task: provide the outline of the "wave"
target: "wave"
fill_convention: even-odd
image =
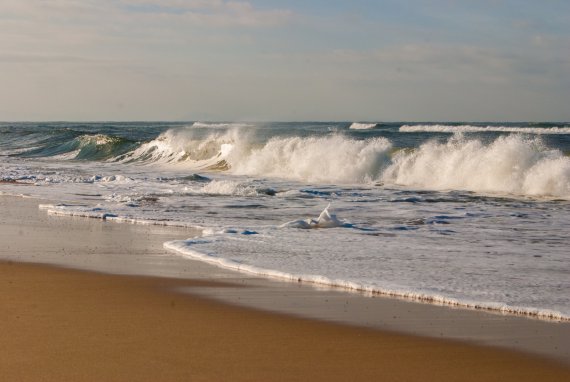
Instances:
[[[141,145],[136,149],[124,155],[115,158],[114,160],[124,162],[137,162],[170,164],[183,163],[195,169],[216,169],[223,170],[228,168],[224,165],[224,161],[228,154],[233,148],[234,143],[244,139],[239,134],[237,129],[233,129],[226,132],[215,132],[208,135],[201,134],[194,130],[186,128],[170,129],[162,133],[155,139]]]
[[[164,247],[181,255],[188,258],[205,262],[222,268],[259,276],[280,279],[285,281],[302,282],[339,288],[354,291],[405,299],[418,302],[459,307],[480,310],[492,311],[509,314],[526,316],[549,320],[570,321],[570,317],[558,311],[528,307],[514,306],[503,303],[470,301],[436,294],[432,294],[417,290],[411,290],[386,288],[376,285],[362,283],[339,279],[332,279],[323,275],[297,274],[250,265],[234,260],[222,257],[214,253],[205,253],[195,250],[193,246],[206,243],[210,240],[216,240],[216,238],[204,238],[165,242]]]
[[[143,144],[120,137],[102,134],[84,134],[66,139],[52,139],[27,151],[12,152],[14,156],[83,160],[105,160],[110,162],[174,165],[178,169],[197,171],[224,171],[230,174],[283,179],[322,184],[358,184],[380,182],[385,184],[436,190],[464,190],[482,193],[494,193],[536,197],[550,197],[570,199],[570,157],[558,150],[545,147],[539,136],[509,135],[499,137],[490,143],[458,134],[451,137],[444,142],[430,141],[415,149],[409,148],[394,150],[390,141],[382,137],[357,139],[338,133],[316,136],[274,137],[266,141],[254,130],[234,127],[226,130],[203,130],[186,127],[165,130],[156,138]],[[254,191],[234,185],[207,184],[211,194],[253,194]]]
[[[84,134],[68,139],[51,139],[46,141],[34,148],[20,152],[14,155],[24,157],[50,157],[54,159],[98,160],[104,160],[112,158],[124,152],[127,152],[136,146],[136,142],[124,138],[102,134]]]
[[[561,135],[570,134],[570,127],[565,126],[563,127],[556,126],[552,127],[519,127],[497,126],[493,126],[453,125],[404,125],[399,128],[399,131],[408,133],[413,132],[427,132],[450,133],[456,133],[461,132],[465,133],[478,132],[492,132],[515,133],[538,134],[557,134]]]
[[[194,122],[192,126],[192,127],[197,128],[215,128],[219,129],[228,128],[240,128],[244,127],[251,126],[251,125],[243,123],[224,123],[198,122]]]
[[[323,137],[308,137],[274,138],[261,147],[247,152],[233,151],[228,157],[233,173],[239,175],[249,175],[264,176],[312,182],[339,183],[360,183],[369,182],[377,178],[383,169],[389,162],[389,155],[391,144],[386,138],[376,138],[365,140],[356,140],[347,138],[341,135],[331,135]]]
[[[478,192],[503,193],[530,196],[547,196],[565,198],[570,198],[570,159],[560,151],[546,148],[538,138],[528,139],[518,135],[504,136],[487,145],[478,140],[469,140],[459,134],[443,143],[431,141],[412,151],[403,150],[395,154],[390,165],[382,175],[382,181],[399,185],[438,190],[466,190]]]
[[[213,234],[214,232],[209,228],[192,223],[172,220],[162,220],[144,219],[118,215],[101,207],[92,207],[76,205],[54,204],[39,204],[39,210],[45,210],[48,215],[57,216],[90,218],[103,220],[116,223],[124,223],[142,225],[146,225],[174,227],[193,229],[200,230],[202,235]]]
[[[380,175],[382,169],[388,165],[391,146],[390,142],[384,138],[376,138],[365,140],[355,140],[336,134],[318,137],[300,137],[274,138],[264,143],[256,143],[245,130],[236,128],[223,132],[214,132],[207,135],[199,134],[191,129],[174,129],[168,130],[155,139],[142,145],[132,152],[116,159],[125,162],[136,162],[174,164],[195,170],[223,170],[238,175],[262,176],[314,182],[343,183],[359,183],[372,181]]]
[[[538,137],[532,139],[517,135],[502,136],[490,143],[455,135],[442,144],[432,140],[415,149],[393,150],[391,143],[386,138],[353,139],[340,134],[303,137],[275,137],[264,143],[257,142],[240,128],[200,135],[193,129],[171,129],[163,133],[156,139],[140,146],[121,160],[155,163],[174,164],[194,170],[226,171],[232,174],[276,178],[318,183],[368,183],[379,181],[390,184],[436,190],[466,190],[475,192],[570,198],[570,158],[558,150],[546,148]]]
[[[374,129],[377,125],[376,123],[361,123],[355,122],[350,125],[349,129],[360,130]]]

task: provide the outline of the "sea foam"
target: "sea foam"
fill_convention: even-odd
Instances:
[[[221,129],[246,127],[251,125],[244,123],[223,123],[203,122],[194,122],[191,127],[198,128],[217,128]]]
[[[276,137],[262,144],[255,144],[243,129],[233,128],[226,131],[212,133],[206,136],[200,136],[190,129],[172,129],[165,132],[155,139],[141,146],[120,159],[125,162],[134,162],[176,164],[192,170],[227,170],[236,175],[249,175],[316,182],[341,183],[360,183],[369,182],[379,177],[382,170],[389,164],[391,143],[386,138],[374,138],[366,140],[356,140],[337,134],[318,137]]]
[[[223,161],[229,152],[233,149],[233,145],[237,142],[245,142],[244,138],[239,136],[238,129],[234,129],[227,131],[222,131],[211,133],[206,136],[201,135],[194,130],[186,128],[170,129],[162,133],[155,139],[143,144],[135,150],[125,155],[115,159],[124,162],[136,162],[170,164],[174,164],[183,162],[192,168],[199,169],[214,167]]]
[[[399,128],[399,132],[419,132],[454,133],[462,132],[466,133],[473,132],[491,132],[514,133],[539,134],[570,134],[570,127],[546,127],[542,128],[536,127],[524,127],[502,126],[485,126],[463,125],[404,125]]]
[[[507,314],[519,315],[549,320],[570,321],[570,316],[556,310],[517,306],[496,302],[475,301],[471,300],[454,298],[439,294],[427,293],[421,290],[393,288],[341,279],[332,278],[322,275],[289,272],[266,268],[241,262],[209,252],[204,252],[198,249],[202,245],[221,240],[225,240],[224,235],[217,234],[206,238],[172,241],[163,243],[165,248],[188,258],[205,262],[222,268],[264,277],[274,278],[286,281],[307,283],[344,289],[350,291],[361,292],[398,298],[425,303],[459,307],[471,309],[492,311]]]
[[[371,129],[376,127],[378,125],[375,123],[361,123],[355,122],[350,125],[349,129],[358,130],[366,130]]]
[[[444,143],[429,141],[413,151],[401,151],[394,156],[393,162],[382,175],[382,180],[393,184],[437,190],[466,190],[480,192],[503,193],[532,196],[547,196],[565,198],[570,198],[570,158],[565,156],[560,151],[546,148],[539,139],[527,139],[518,135],[500,137],[488,145],[479,140],[466,138],[458,134]]]
[[[230,154],[228,159],[234,174],[241,175],[254,175],[313,182],[336,183],[362,183],[369,182],[377,178],[385,167],[389,164],[391,143],[385,138],[376,138],[365,140],[355,140],[336,134],[323,137],[307,137],[275,138],[270,140],[262,147],[237,155]]]

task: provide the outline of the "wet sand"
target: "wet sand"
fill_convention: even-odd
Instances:
[[[479,312],[459,311],[472,317],[449,324],[456,310],[388,299],[372,299],[335,291],[318,291],[313,288],[246,277],[167,254],[161,247],[162,241],[195,235],[192,231],[112,223],[91,219],[49,217],[37,209],[38,201],[0,196],[0,258],[7,259],[0,263],[0,319],[4,326],[0,336],[0,368],[6,380],[369,380],[564,380],[570,378],[570,369],[563,349],[545,353],[551,360],[523,353],[447,340],[428,338],[418,327],[419,322],[434,322],[470,332],[474,326],[492,325],[484,318],[493,316]],[[500,337],[501,328],[515,327],[519,336],[509,335],[511,345],[542,330],[533,342],[548,342],[548,336],[554,336],[553,342],[568,343],[568,325],[518,318],[495,330],[486,329],[477,335],[458,337],[470,342],[485,342],[483,337]],[[303,315],[308,305],[322,315],[316,317],[365,326],[362,322],[335,318],[327,303],[342,297],[343,314],[372,322],[389,316],[408,327],[407,333],[419,332],[422,336],[402,335],[402,327],[385,326],[357,327],[259,311],[259,307]],[[21,263],[26,262],[53,264],[120,274],[115,275]],[[164,277],[132,276],[136,274],[156,274],[158,268]],[[256,310],[235,305],[242,298]],[[256,305],[250,300],[265,301],[266,307]],[[225,296],[224,304],[211,296]],[[434,319],[435,310],[443,321]],[[437,328],[430,335],[437,336]]]
[[[373,380],[396,381],[421,380],[445,381],[450,380],[473,381],[560,381],[570,378],[570,370],[561,365],[508,351],[390,333],[370,329],[350,327],[233,307],[192,295],[172,292],[179,287],[214,286],[223,290],[224,284],[205,281],[108,275],[28,264],[0,262],[1,293],[0,298],[2,330],[0,336],[0,368],[6,380],[260,380]]]

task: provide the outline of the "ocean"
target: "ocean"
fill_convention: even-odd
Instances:
[[[164,243],[173,256],[182,256],[261,276],[439,304],[554,320],[570,320],[570,124],[560,123],[392,123],[337,122],[259,123],[145,122],[51,123],[0,123],[0,194],[23,195],[57,201],[40,206],[50,214],[98,218],[117,222],[202,228],[202,237]]]

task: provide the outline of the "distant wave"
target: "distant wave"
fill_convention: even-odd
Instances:
[[[376,127],[378,125],[375,123],[361,123],[355,122],[350,125],[349,129],[358,130],[366,130],[371,129]]]
[[[133,148],[137,143],[120,137],[101,134],[84,134],[73,138],[50,140],[38,147],[27,150],[14,155],[25,157],[50,157],[60,159],[99,160],[104,160],[112,158],[122,153],[127,152]]]
[[[226,128],[241,127],[250,126],[250,125],[243,123],[222,123],[198,122],[194,122],[192,126],[192,127],[199,128]]]
[[[466,133],[473,132],[497,132],[516,133],[539,134],[570,134],[570,127],[565,126],[563,127],[521,127],[497,126],[484,126],[462,125],[457,126],[451,125],[402,125],[399,130],[401,132],[429,132],[452,133],[462,132]]]

